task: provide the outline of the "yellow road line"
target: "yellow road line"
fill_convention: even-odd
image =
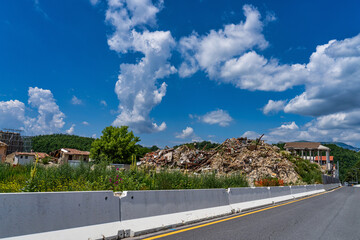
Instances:
[[[163,234],[147,238],[143,239],[144,240],[151,240],[160,238],[172,235],[179,233],[184,232],[203,227],[223,222],[242,217],[256,213],[264,211],[282,206],[297,202],[304,200],[321,195],[325,194],[326,193],[334,191],[333,189],[332,191],[324,192],[310,196],[299,199],[281,204],[257,210],[239,215],[211,222],[195,226],[179,230]]]

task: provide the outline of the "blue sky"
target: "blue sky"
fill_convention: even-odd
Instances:
[[[264,133],[268,142],[301,140],[320,141],[341,141],[359,146],[360,140],[360,31],[360,3],[356,1],[225,1],[205,0],[198,1],[70,0],[21,0],[0,2],[0,128],[22,128],[27,135],[62,133],[99,137],[103,128],[110,125],[128,125],[142,139],[141,144],[162,146],[202,140],[221,142],[230,137],[248,136],[254,138]]]

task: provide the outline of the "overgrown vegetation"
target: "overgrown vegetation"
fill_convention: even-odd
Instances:
[[[97,165],[83,164],[77,167],[72,167],[66,164],[55,167],[46,167],[39,165],[35,167],[30,165],[13,167],[5,164],[0,164],[0,192],[14,192],[29,191],[33,192],[56,191],[81,191],[104,190],[124,191],[125,190],[148,190],[171,189],[190,189],[213,188],[244,187],[248,184],[242,175],[217,176],[213,173],[200,175],[188,174],[177,171],[168,171],[164,170],[160,172],[153,170],[145,169],[139,170],[133,167],[130,171],[126,171],[109,167],[105,162]]]
[[[312,163],[308,160],[303,159],[299,157],[296,157],[286,153],[285,151],[282,151],[282,154],[286,155],[289,160],[293,163],[295,164],[295,170],[301,177],[303,181],[304,182],[308,184],[322,183],[321,170],[319,165],[315,163]]]

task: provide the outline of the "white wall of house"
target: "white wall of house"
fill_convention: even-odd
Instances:
[[[35,161],[35,156],[31,155],[15,155],[14,159],[14,163],[12,164],[17,165],[17,164],[21,165],[24,165],[32,163]]]

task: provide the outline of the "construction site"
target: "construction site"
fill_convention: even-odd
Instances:
[[[6,154],[8,155],[15,152],[31,152],[32,146],[31,137],[21,135],[22,130],[12,129],[4,129],[0,131],[0,142],[4,142],[7,146],[7,150]]]
[[[295,170],[294,164],[289,160],[288,155],[284,150],[282,153],[278,147],[266,143],[260,140],[257,141],[245,138],[230,138],[217,147],[208,151],[204,150],[192,149],[185,145],[175,148],[168,148],[149,153],[144,156],[141,161],[141,165],[145,167],[154,167],[158,169],[164,168],[177,169],[188,172],[198,173],[211,172],[215,171],[219,175],[229,174],[239,172],[245,175],[249,184],[253,185],[254,182],[266,177],[282,179],[287,184],[294,184],[300,182],[301,178]]]

